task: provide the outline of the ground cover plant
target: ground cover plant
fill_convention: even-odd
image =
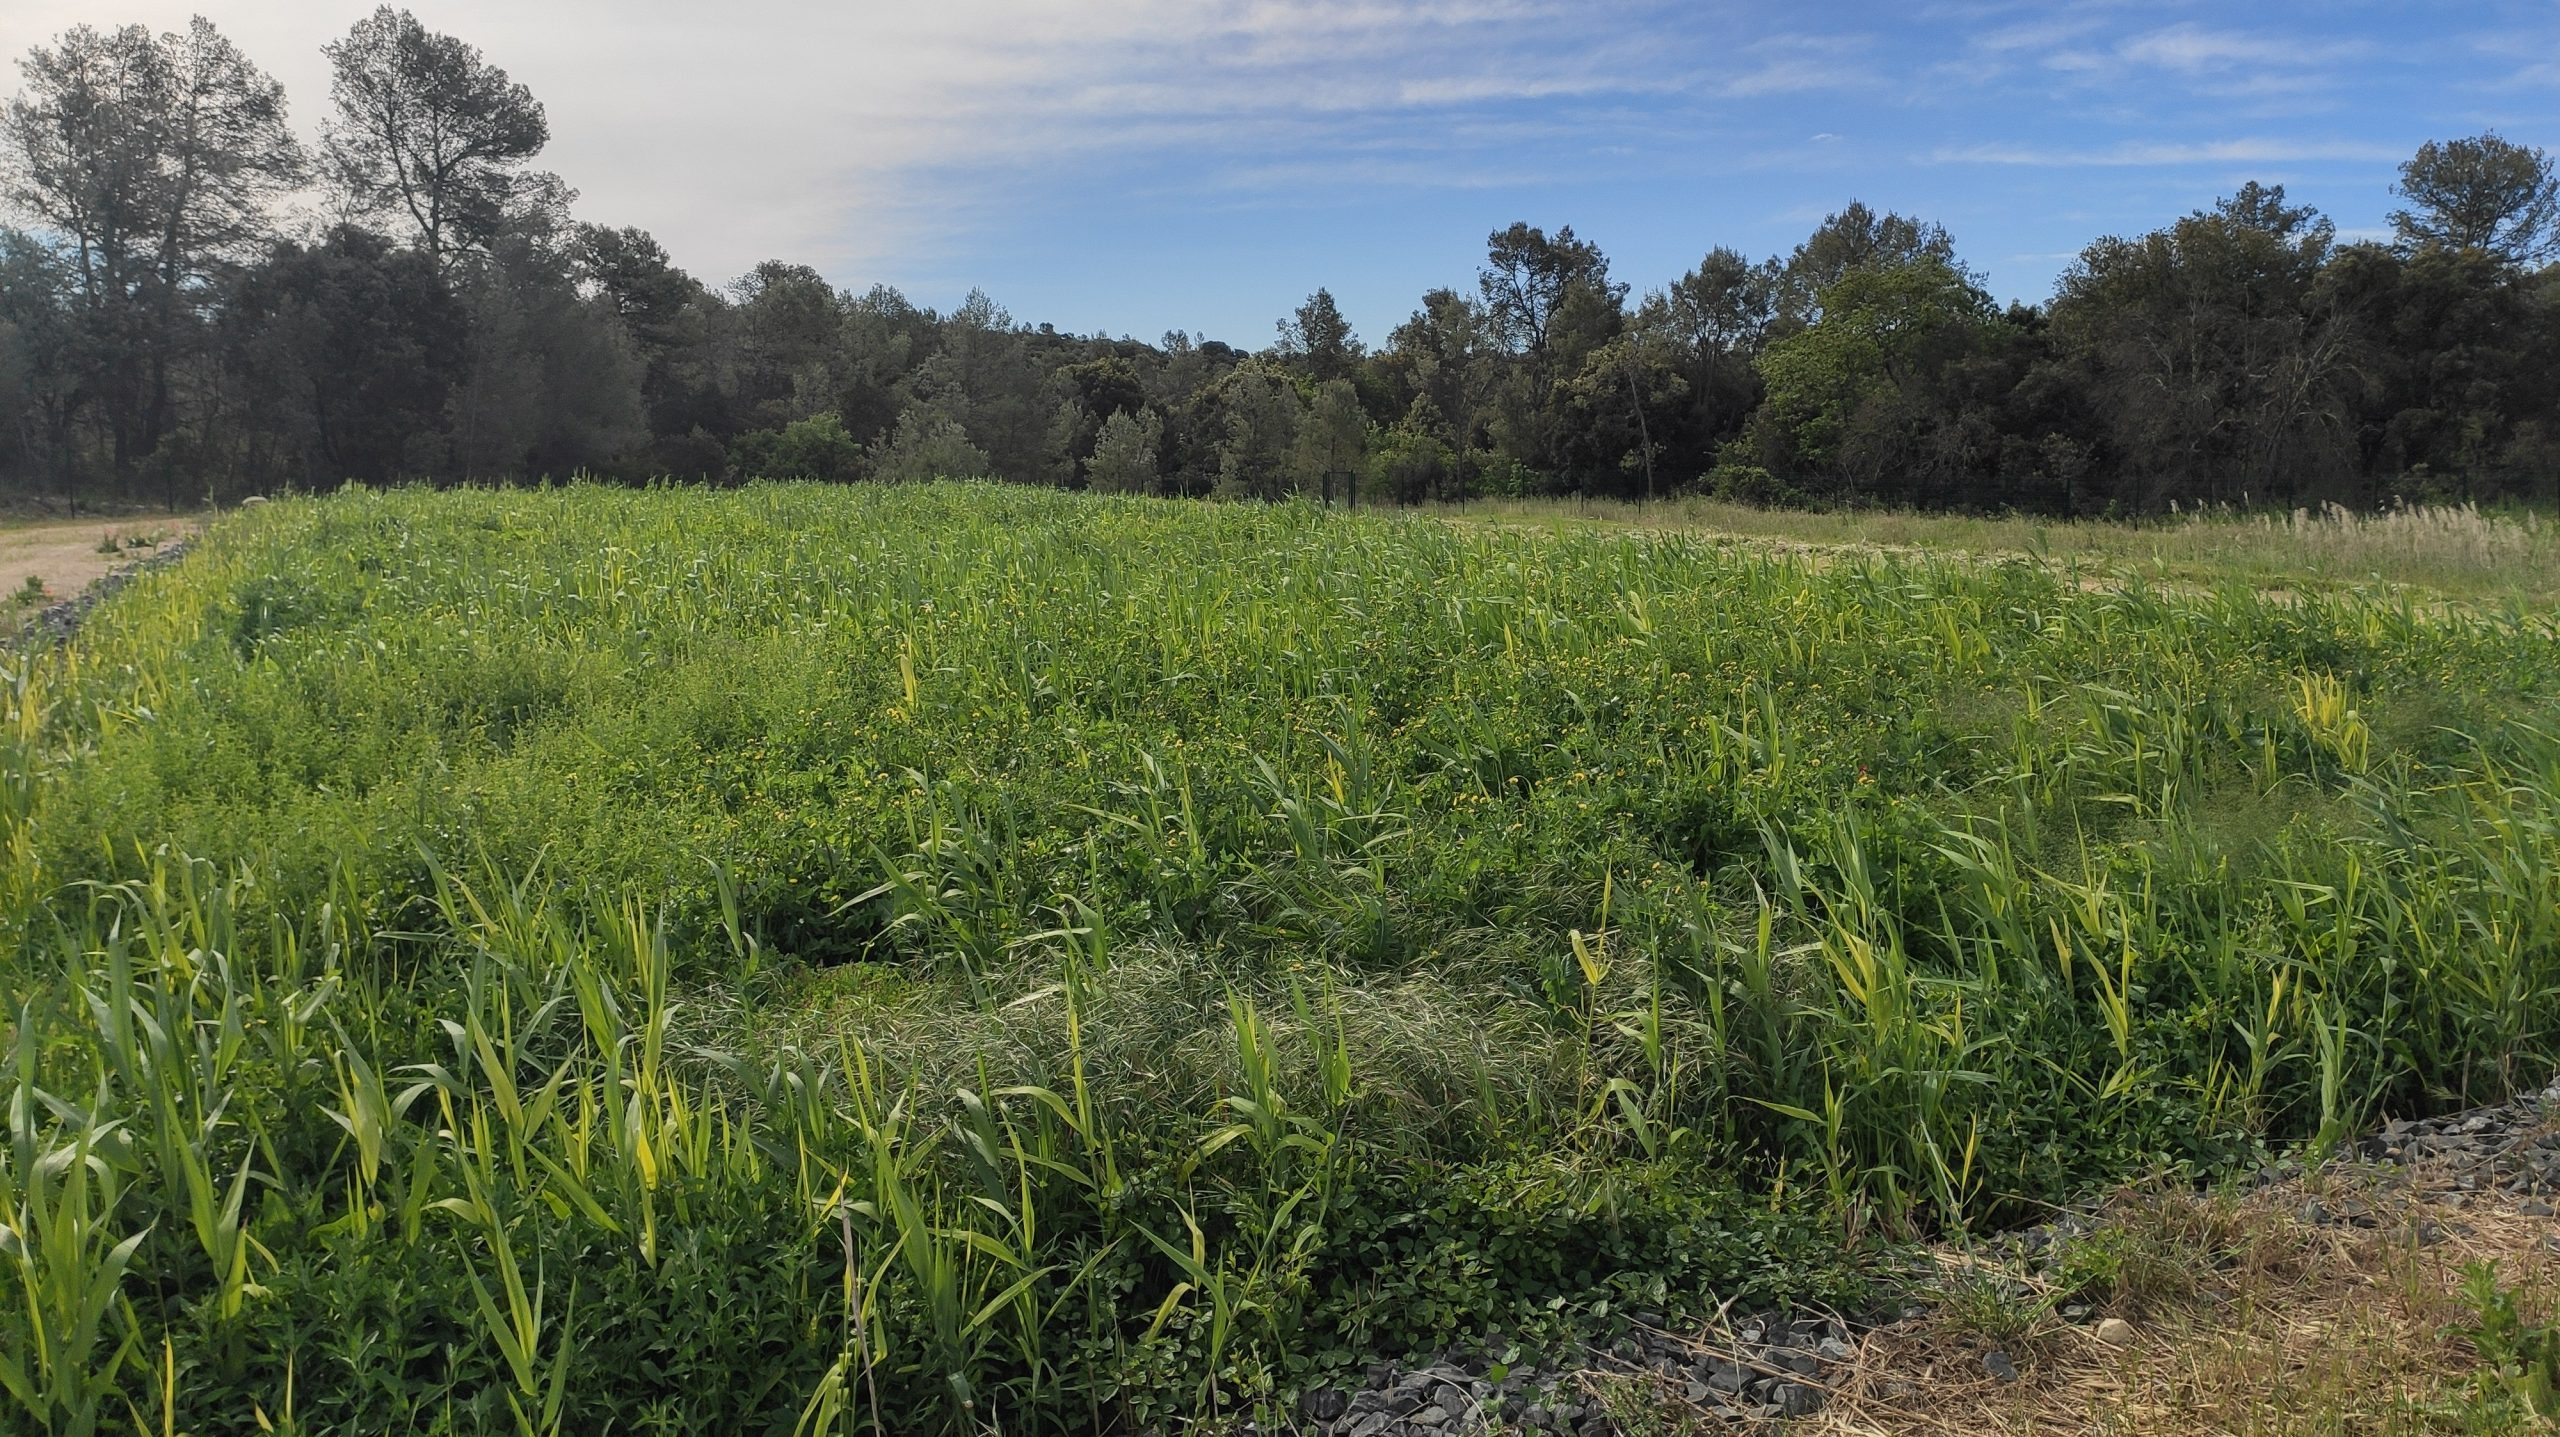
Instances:
[[[96,610],[73,642],[13,658],[0,733],[1,1394],[39,1430],[1082,1431],[1240,1418],[1370,1354],[1736,1302],[1854,1301],[1856,1243],[2013,1219],[2139,1172],[2223,1170],[2279,1143],[2502,1095],[2560,1058],[2560,636],[2547,618],[2340,584],[2302,592],[2084,579],[2041,562],[1753,550],[1673,532],[1572,532],[949,485],[348,493],[245,510]]]

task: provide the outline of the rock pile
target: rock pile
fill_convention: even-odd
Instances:
[[[1693,1409],[1737,1423],[1757,1423],[1814,1412],[1827,1394],[1825,1375],[1854,1356],[1849,1327],[1838,1318],[1794,1318],[1766,1314],[1734,1320],[1725,1334],[1692,1339],[1666,1331],[1658,1314],[1638,1314],[1632,1330],[1603,1349],[1578,1348],[1502,1367],[1476,1355],[1448,1352],[1421,1368],[1372,1365],[1359,1391],[1321,1390],[1309,1393],[1299,1407],[1308,1429],[1332,1437],[1442,1437],[1473,1432],[1550,1433],[1592,1437],[1619,1431],[1581,1374],[1639,1377]]]
[[[2518,1210],[2528,1216],[2553,1216],[2553,1197],[2560,1194],[2560,1118],[2560,1081],[2551,1086],[2507,1103],[2428,1120],[2391,1122],[2359,1144],[2359,1156],[2372,1163],[2404,1167],[2424,1165],[2441,1199],[2459,1208],[2475,1194],[2502,1194],[2522,1199]]]

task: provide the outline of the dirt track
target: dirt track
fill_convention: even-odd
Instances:
[[[138,521],[99,519],[53,520],[0,529],[0,592],[13,597],[29,577],[41,580],[45,598],[37,605],[9,603],[12,620],[21,621],[32,608],[74,596],[110,570],[149,554],[151,546],[127,547],[127,540],[152,539],[164,544],[192,534],[200,526],[192,517]],[[111,534],[117,541],[115,553],[102,552],[102,544]]]

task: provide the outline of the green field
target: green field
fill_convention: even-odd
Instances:
[[[1866,1244],[2013,1220],[2144,1172],[2228,1173],[2285,1144],[2547,1080],[2560,1039],[2560,629],[2539,614],[2343,578],[2294,590],[2078,574],[2042,560],[1780,552],[1654,529],[1549,528],[937,485],[349,493],[248,509],[100,609],[70,646],[14,659],[0,734],[0,1110],[0,1371],[11,1428],[476,1432],[1088,1431],[1243,1412],[1359,1362],[1494,1330],[1603,1332],[1629,1312],[1855,1297]]]

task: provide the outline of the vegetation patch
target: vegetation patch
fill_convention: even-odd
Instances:
[[[0,734],[0,1018],[6,1389],[22,1422],[427,1431],[1135,1430],[1283,1415],[1302,1391],[1488,1331],[1563,1343],[1734,1309],[1855,1309],[1890,1243],[2021,1220],[2139,1173],[2197,1173],[2503,1094],[2560,1060],[2560,636],[2549,622],[2343,586],[2272,599],[2248,587],[2085,586],[2038,565],[1748,551],[1670,532],[1540,534],[1325,512],[944,485],[348,493],[245,510],[93,611],[72,643],[15,659]],[[2402,719],[2414,694],[2460,695],[2464,734]],[[2090,1254],[2107,1281],[2150,1287],[2141,1249]]]

